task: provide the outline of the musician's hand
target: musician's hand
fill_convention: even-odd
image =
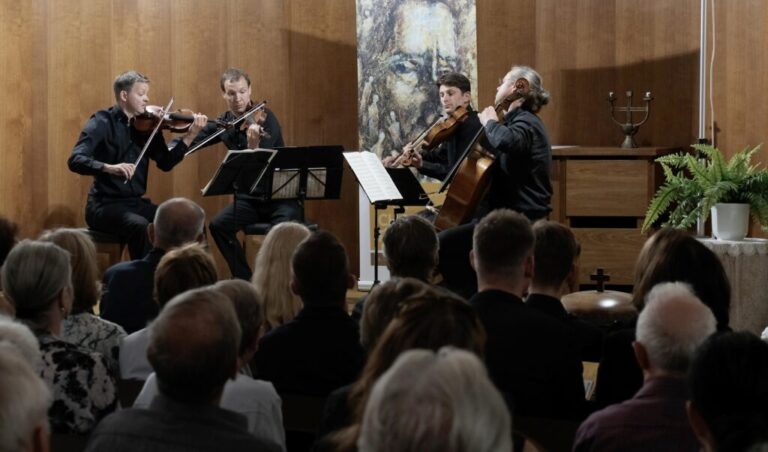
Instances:
[[[382,164],[386,167],[392,167],[394,162],[399,156],[401,154],[393,153],[388,156],[383,158],[382,160]]]
[[[410,166],[412,166],[418,169],[422,168],[422,162],[423,162],[421,153],[419,152],[413,152],[411,155],[411,161]]]
[[[196,136],[207,124],[208,119],[206,115],[198,113],[193,115],[194,119],[188,132],[189,135]]]
[[[122,163],[114,165],[109,164],[105,164],[102,168],[103,172],[129,180],[131,179],[135,171],[135,165],[131,163]]]
[[[486,126],[487,122],[491,120],[497,121],[498,119],[494,108],[490,106],[484,109],[483,111],[478,114],[478,118],[483,126]]]
[[[261,138],[262,128],[259,124],[253,124],[248,127],[246,132],[248,144],[249,149],[255,149],[259,147],[260,142]]]

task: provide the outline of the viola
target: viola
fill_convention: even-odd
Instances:
[[[152,105],[145,107],[145,112],[134,117],[132,121],[133,127],[140,132],[150,132],[156,128],[160,122],[160,129],[167,129],[175,133],[184,133],[188,131],[194,121],[194,112],[189,109],[180,109],[174,112],[166,112],[161,115],[162,107]],[[214,119],[208,119],[208,123],[214,123],[222,127],[228,127],[228,123]]]
[[[247,115],[240,125],[240,130],[245,131],[252,125],[256,124],[261,126],[265,123],[267,116],[267,112],[263,109],[259,109],[251,114]],[[267,139],[272,138],[268,131],[262,128],[260,132],[260,137]]]
[[[411,144],[413,149],[410,151],[404,152],[393,162],[393,166],[410,166],[412,162],[414,152],[420,152],[424,150],[431,150],[452,136],[458,130],[458,126],[468,118],[469,114],[469,110],[463,106],[458,106],[450,115],[440,118],[419,135]]]

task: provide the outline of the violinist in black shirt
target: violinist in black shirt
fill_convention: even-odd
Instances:
[[[247,225],[259,222],[275,224],[285,221],[298,221],[302,218],[300,204],[294,200],[263,200],[259,196],[268,195],[272,179],[265,177],[253,195],[237,193],[236,214],[234,203],[224,208],[214,217],[209,226],[211,235],[230,268],[233,277],[249,280],[252,273],[243,249],[236,237],[236,232]],[[279,122],[272,110],[265,108],[253,116],[261,115],[254,120],[246,120],[244,127],[231,127],[215,138],[205,143],[203,147],[222,142],[229,150],[237,150],[261,148],[271,149],[285,146]],[[229,109],[217,117],[222,122],[229,123],[238,118],[253,107],[251,96],[251,82],[248,74],[238,69],[230,68],[223,73],[220,82],[222,96]],[[218,126],[214,122],[202,129],[192,143],[193,148],[218,130]]]
[[[135,163],[151,134],[137,131],[132,125],[133,118],[144,113],[149,101],[149,78],[135,71],[128,71],[118,76],[113,83],[116,105],[93,114],[83,128],[68,160],[69,170],[80,174],[93,176],[94,180],[89,193],[85,211],[86,222],[91,229],[116,235],[126,242],[132,259],[140,259],[149,251],[150,246],[147,234],[147,225],[153,220],[157,206],[142,196],[146,193],[149,159],[153,159],[162,171],[169,171],[182,160],[192,140],[207,122],[207,117],[196,113],[190,128],[180,141],[169,149],[161,132],[155,135],[141,161]]]

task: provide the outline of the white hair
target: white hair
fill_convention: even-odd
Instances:
[[[36,337],[26,325],[19,323],[8,317],[0,315],[0,344],[9,344],[15,347],[22,357],[26,359],[33,369],[40,369],[42,361],[39,343]]]
[[[8,343],[0,343],[0,450],[11,452],[29,450],[32,437],[36,428],[41,427],[48,429],[47,412],[52,399],[49,388],[20,354],[14,346]]]
[[[490,381],[483,363],[471,352],[443,346],[437,354],[430,350],[414,349],[402,353],[391,367],[375,383],[365,409],[357,444],[359,452],[399,451],[404,452],[463,452],[508,451],[512,449],[511,419],[501,395]]]
[[[655,285],[646,297],[645,306],[638,318],[636,333],[636,339],[645,347],[651,365],[657,369],[674,372],[686,372],[695,352],[699,345],[716,330],[716,321],[711,310],[696,297],[690,285],[680,282],[666,282]]]

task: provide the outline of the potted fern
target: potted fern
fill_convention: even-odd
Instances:
[[[760,145],[753,148],[748,147],[736,153],[728,161],[719,149],[711,145],[698,144],[691,146],[702,154],[699,158],[687,153],[672,154],[655,159],[663,169],[666,181],[657,191],[648,208],[642,228],[644,233],[664,215],[668,212],[668,217],[662,225],[678,228],[690,228],[700,216],[704,220],[713,212],[713,234],[718,239],[740,240],[746,237],[749,213],[764,229],[768,223],[768,170],[759,168],[759,164],[751,165],[751,158],[760,149]],[[733,219],[735,214],[725,212],[724,208],[739,211],[743,217],[736,220],[738,231],[728,231],[728,226],[721,223],[722,219]],[[742,204],[743,206],[734,208],[732,204]]]

